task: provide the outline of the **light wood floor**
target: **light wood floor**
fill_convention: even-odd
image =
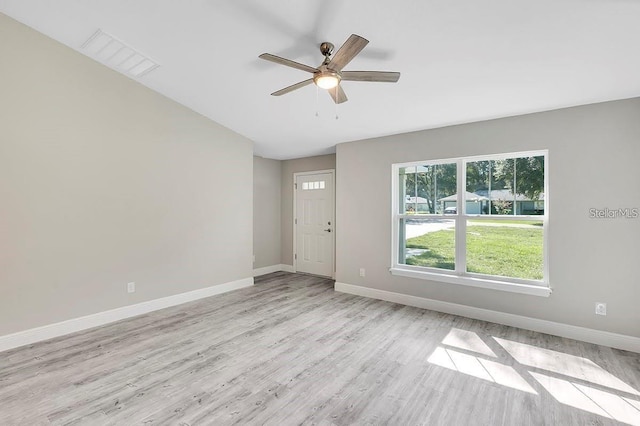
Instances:
[[[456,425],[564,425],[640,423],[640,355],[494,324],[334,292],[332,281],[303,275],[276,273],[257,278],[254,287],[163,310],[88,331],[0,353],[0,425],[35,425],[39,424],[128,425],[329,424]]]

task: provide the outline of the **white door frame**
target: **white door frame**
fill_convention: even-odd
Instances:
[[[332,250],[333,254],[331,262],[332,264],[332,268],[331,278],[335,279],[335,254],[336,237],[335,232],[336,228],[335,223],[335,214],[336,208],[335,201],[336,195],[335,188],[336,184],[335,179],[335,169],[328,169],[322,170],[300,172],[293,173],[293,186],[294,190],[293,203],[293,266],[293,272],[297,272],[297,226],[296,222],[297,216],[297,191],[296,184],[298,176],[312,175],[326,173],[331,174],[332,178],[333,194],[334,199],[333,202],[333,208],[331,213],[332,223],[334,233]]]

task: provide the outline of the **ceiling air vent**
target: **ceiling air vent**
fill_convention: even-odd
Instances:
[[[107,33],[99,29],[82,45],[82,49],[86,54],[104,64],[116,70],[133,77],[142,77],[158,67],[159,64]]]

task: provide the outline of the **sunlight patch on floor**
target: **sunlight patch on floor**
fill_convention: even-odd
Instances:
[[[496,355],[489,347],[476,333],[465,330],[453,328],[443,340],[442,343],[446,345],[474,352],[495,358]]]
[[[634,425],[640,425],[640,411],[632,404],[628,398],[624,398],[614,394],[587,386],[562,379],[535,372],[531,372],[531,374],[537,382],[545,388],[558,402],[608,418]]]
[[[640,396],[638,391],[590,360],[585,358],[508,340],[494,337],[495,341],[499,344],[520,364],[541,369],[582,380],[631,394]]]
[[[464,353],[458,352],[454,350],[438,347],[433,353],[428,360],[431,363],[452,370],[514,389],[534,394],[538,393],[511,367],[497,362],[488,360]]]
[[[547,392],[560,403],[607,418],[633,425],[640,425],[640,401],[635,396],[640,396],[640,392],[589,359],[496,337],[490,337],[505,351],[499,351],[503,357],[510,356],[520,367],[521,374],[513,367],[499,361],[498,355],[478,334],[467,330],[452,328],[445,338],[427,360],[431,363],[470,376],[529,393],[537,395],[536,389]]]
[[[634,400],[629,398],[623,397],[623,399],[633,406],[639,411],[640,411],[640,401]]]

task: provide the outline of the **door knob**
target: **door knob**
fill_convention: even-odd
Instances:
[[[330,232],[331,232],[331,229],[329,228],[327,229],[326,229],[323,231]]]

